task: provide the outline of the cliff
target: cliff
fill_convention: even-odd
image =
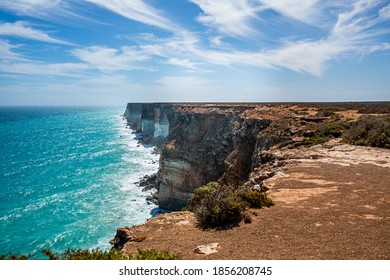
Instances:
[[[377,103],[258,104],[128,104],[125,115],[131,126],[140,135],[140,141],[146,144],[157,143],[161,154],[157,181],[160,206],[170,209],[181,209],[195,188],[213,180],[238,186],[242,184],[254,189],[268,190],[268,196],[276,203],[273,207],[261,209],[251,209],[251,221],[229,230],[204,231],[198,227],[195,215],[189,212],[175,212],[156,216],[141,225],[119,229],[111,244],[127,253],[134,253],[138,247],[169,251],[185,259],[390,259],[388,233],[390,229],[389,208],[390,191],[389,186],[390,150],[385,148],[390,148],[390,102]],[[199,255],[194,251],[202,244],[217,244],[216,253],[209,255]],[[377,147],[354,146],[348,143],[369,145]]]
[[[257,151],[261,150],[272,144],[289,139],[289,137],[281,136],[264,137],[260,133],[272,123],[272,118],[252,118],[242,114],[247,111],[253,109],[253,105],[173,104],[156,103],[142,104],[133,104],[129,103],[124,114],[131,128],[136,131],[138,137],[143,144],[151,144],[159,147],[161,153],[158,179],[158,200],[161,208],[172,210],[178,210],[186,206],[188,200],[196,188],[212,181],[220,180],[227,184],[241,185],[247,181],[250,173],[260,162]]]

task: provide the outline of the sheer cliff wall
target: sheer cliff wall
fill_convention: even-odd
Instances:
[[[181,104],[151,103],[139,104],[129,103],[124,114],[131,128],[136,131],[142,143],[156,145],[160,150],[160,157],[158,195],[159,206],[163,209],[178,210],[186,206],[188,200],[193,193],[194,189],[211,181],[219,180],[224,183],[238,185],[243,184],[248,178],[250,172],[259,162],[257,155],[267,141],[261,135],[261,131],[269,126],[272,121],[267,119],[257,119],[243,118],[240,114],[248,108],[244,106],[234,107],[231,111],[229,106],[216,105],[210,106],[203,104]]]

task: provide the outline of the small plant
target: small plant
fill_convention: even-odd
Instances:
[[[87,249],[74,249],[70,248],[59,254],[53,252],[49,249],[45,249],[41,252],[47,256],[48,256],[49,260],[126,260],[133,259],[133,255],[126,255],[117,249],[113,249],[106,251],[98,249],[89,250]]]
[[[85,249],[68,249],[64,252],[60,254],[54,253],[49,249],[46,249],[42,251],[45,255],[49,257],[49,260],[171,260],[178,259],[178,257],[170,253],[165,251],[161,252],[155,250],[149,249],[138,249],[136,256],[129,254],[125,254],[121,251],[113,248],[107,251],[102,250],[98,249],[89,250]]]
[[[241,197],[244,202],[248,203],[249,207],[252,208],[256,208],[269,207],[274,205],[273,201],[267,197],[266,193],[262,193],[258,191],[254,190],[243,190],[239,192],[239,196]]]
[[[177,256],[165,251],[160,252],[152,249],[138,249],[138,253],[136,259],[139,260],[177,260],[178,258]]]
[[[5,255],[0,255],[0,260],[27,260],[33,256],[31,255],[18,255],[10,253],[9,253]]]
[[[244,217],[244,223],[247,224],[251,224],[252,222],[252,217],[249,213],[245,212]]]
[[[246,222],[252,221],[247,212],[247,208],[260,208],[264,206],[270,207],[269,206],[273,205],[272,201],[266,197],[266,195],[257,191],[244,189],[238,189],[231,186],[222,186],[215,182],[211,182],[204,186],[196,189],[188,204],[188,209],[194,213],[198,220],[198,224],[202,229],[215,228],[225,228],[235,226],[239,224],[243,219]]]

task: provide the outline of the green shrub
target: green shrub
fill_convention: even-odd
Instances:
[[[106,251],[98,249],[89,250],[87,249],[75,249],[69,248],[60,254],[52,252],[50,249],[45,249],[41,252],[50,258],[48,260],[128,260],[134,257],[131,255],[126,255],[117,249],[113,249]]]
[[[341,137],[346,129],[350,127],[350,123],[345,121],[341,121],[337,119],[332,119],[327,122],[320,125],[319,126],[312,137],[306,139],[306,143],[310,145],[315,145],[323,143],[331,139]]]
[[[136,259],[139,260],[177,260],[178,258],[177,256],[165,251],[160,252],[152,249],[138,249],[138,253]]]
[[[267,197],[266,193],[262,193],[258,191],[252,190],[244,190],[239,192],[239,194],[243,201],[247,203],[248,204],[250,208],[256,208],[269,207],[274,205],[273,201]]]
[[[214,228],[224,228],[238,225],[244,217],[247,222],[249,219],[246,212],[248,207],[256,208],[260,208],[264,206],[269,206],[273,205],[272,201],[266,197],[266,195],[257,191],[242,189],[237,189],[231,186],[222,186],[215,182],[211,182],[204,186],[196,189],[188,204],[188,209],[196,215],[199,227],[203,229]]]
[[[18,255],[10,253],[5,255],[0,255],[0,260],[27,260],[33,256],[31,255]]]
[[[49,257],[49,260],[174,260],[178,257],[165,251],[161,252],[155,250],[147,249],[138,249],[136,256],[134,256],[131,254],[125,254],[121,251],[113,248],[107,251],[102,250],[98,249],[89,250],[85,249],[68,249],[64,252],[60,254],[54,253],[48,249],[43,250],[42,252]]]
[[[350,128],[344,132],[343,137],[344,141],[351,144],[378,147],[386,148],[390,148],[390,116],[381,116],[379,117],[367,117],[361,118],[352,124]]]
[[[189,200],[188,207],[190,211],[194,212],[197,218],[199,226],[204,229],[230,226],[238,224],[242,219],[245,206],[239,198],[234,192],[231,187],[224,187],[215,182],[211,182],[204,186],[200,187],[196,189],[191,199]]]
[[[189,205],[191,208],[191,205],[196,205],[200,203],[203,198],[204,198],[211,193],[221,192],[220,191],[220,185],[216,182],[209,182],[207,185],[196,188],[193,195],[190,200]]]

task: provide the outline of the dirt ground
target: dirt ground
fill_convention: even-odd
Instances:
[[[140,242],[128,242],[123,249],[127,252],[133,252],[138,248],[149,248],[168,251],[177,255],[183,259],[283,259],[287,260],[300,259],[375,259],[390,259],[390,151],[385,149],[365,148],[334,143],[328,147],[321,146],[301,150],[286,159],[286,163],[280,173],[265,182],[269,188],[269,196],[275,202],[275,206],[252,211],[252,223],[248,224],[243,223],[238,227],[223,231],[210,230],[204,231],[196,227],[196,220],[191,212],[178,212],[156,216],[143,225],[134,227],[134,232]],[[218,252],[207,256],[193,253],[198,245],[219,242]]]

